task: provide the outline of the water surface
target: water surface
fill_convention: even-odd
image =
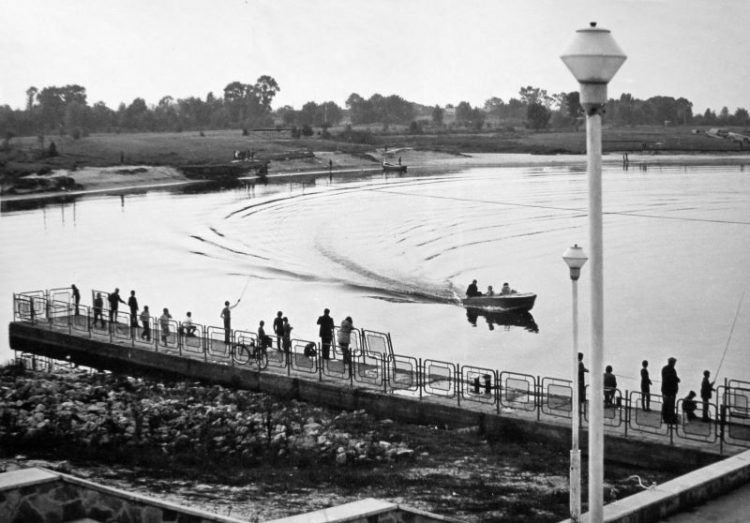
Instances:
[[[278,309],[288,316],[298,338],[316,340],[316,317],[328,306],[337,323],[349,314],[356,326],[391,333],[396,353],[530,374],[567,377],[571,353],[571,284],[561,254],[575,242],[587,248],[587,184],[584,166],[548,165],[509,168],[481,167],[453,172],[402,176],[322,177],[194,194],[178,191],[158,191],[126,196],[98,196],[0,214],[0,239],[2,246],[0,295],[7,303],[0,310],[2,333],[1,360],[12,357],[7,344],[7,323],[12,320],[12,292],[66,286],[75,281],[90,304],[89,289],[120,289],[124,297],[134,288],[141,304],[156,312],[167,306],[177,320],[189,309],[197,322],[220,326],[219,314],[225,300],[234,301],[246,290],[234,315],[235,326],[254,330],[261,318],[269,324]],[[683,387],[698,389],[704,368],[731,378],[750,380],[750,295],[736,314],[744,292],[750,288],[750,173],[741,166],[651,167],[645,171],[608,166],[604,173],[605,363],[613,365],[623,388],[638,388],[635,381],[642,359],[650,359],[653,377],[669,356],[676,356]],[[498,288],[506,281],[520,291],[535,291],[539,297],[530,317],[468,313],[456,301],[471,280]],[[581,348],[588,358],[589,275],[585,266],[579,285]]]

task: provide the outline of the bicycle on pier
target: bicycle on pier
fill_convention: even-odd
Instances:
[[[256,340],[240,337],[237,342],[231,344],[231,358],[236,364],[244,366],[253,363],[257,366],[259,370],[263,370],[267,368],[268,364],[268,359],[267,350],[264,344],[256,344]]]

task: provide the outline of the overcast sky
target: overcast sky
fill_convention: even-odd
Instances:
[[[333,101],[342,106],[353,91],[364,97],[395,94],[428,105],[468,102],[479,107],[494,95],[506,100],[517,96],[520,86],[531,85],[553,93],[576,90],[578,86],[558,57],[575,32],[592,20],[609,29],[629,58],[609,86],[610,98],[626,92],[643,99],[656,95],[683,96],[694,103],[694,111],[750,108],[750,0],[212,0],[0,0],[0,104],[23,108],[26,88],[79,84],[86,88],[90,105],[101,100],[113,109],[140,96],[153,105],[163,96],[204,98],[209,91],[220,97],[228,82],[254,83],[264,73],[277,79],[281,89],[272,106],[291,105],[299,109],[306,101]]]

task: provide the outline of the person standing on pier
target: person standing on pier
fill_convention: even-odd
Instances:
[[[712,392],[715,391],[714,384],[716,382],[709,381],[710,375],[710,371],[704,370],[703,377],[704,375],[701,385],[702,413],[702,421],[711,421],[708,411],[709,411],[709,403],[712,396]]]
[[[79,316],[80,293],[80,292],[76,285],[72,284],[71,288],[72,292],[72,297],[74,302],[75,308],[75,316]]]
[[[280,350],[282,349],[282,341],[284,333],[283,319],[283,315],[282,311],[278,311],[273,323],[273,330],[277,338],[277,349]]]
[[[138,326],[138,310],[139,308],[137,300],[135,296],[135,291],[132,289],[127,304],[130,310],[130,323],[133,333]]]
[[[140,315],[140,317],[142,324],[142,329],[141,338],[151,342],[150,316],[149,307],[145,305]]]
[[[163,308],[163,313],[159,319],[161,339],[165,347],[168,343],[168,337],[170,334],[169,328],[170,324],[171,316],[167,308]]]
[[[613,373],[613,368],[609,365],[605,367],[605,372],[603,377],[604,391],[604,398],[605,406],[613,406],[613,402],[615,394],[617,387],[617,382],[616,377]]]
[[[223,320],[225,332],[225,344],[228,345],[230,344],[231,334],[231,310],[235,308],[240,302],[239,298],[236,303],[230,306],[230,302],[225,300],[224,307],[220,315]]]
[[[330,359],[330,348],[333,340],[334,322],[333,318],[329,315],[331,311],[325,307],[323,315],[318,318],[317,323],[320,326],[319,331],[319,335],[321,340],[322,354],[322,359]]]
[[[354,328],[352,317],[347,316],[342,322],[338,332],[337,342],[342,352],[344,364],[348,369],[351,376],[351,365],[352,361],[351,356],[350,344],[351,340],[351,333]]]
[[[640,385],[641,393],[641,402],[642,410],[646,412],[650,412],[650,387],[652,383],[649,376],[648,367],[648,361],[643,359],[642,364],[642,368],[640,372],[641,376],[641,381]]]
[[[283,348],[284,352],[289,353],[291,348],[291,332],[293,328],[290,324],[287,317],[283,317]]]
[[[96,296],[93,301],[93,322],[95,327],[97,323],[97,318],[101,323],[101,327],[104,328],[105,324],[103,318],[103,299],[100,292],[97,292]]]
[[[116,288],[113,293],[108,294],[108,301],[110,306],[109,311],[109,320],[110,324],[111,324],[117,321],[117,316],[119,305],[119,303],[127,304],[120,296],[119,293],[119,288]]]
[[[583,353],[579,352],[578,355],[578,383],[579,403],[579,407],[584,404],[586,400],[585,381],[585,373],[590,372],[585,366],[583,362]]]
[[[677,416],[675,410],[676,397],[679,387],[680,380],[677,375],[675,368],[676,358],[670,357],[667,365],[663,367],[661,372],[662,378],[661,392],[663,397],[662,412],[662,418],[665,423],[670,424],[677,424]]]

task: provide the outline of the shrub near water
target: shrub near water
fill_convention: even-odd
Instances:
[[[8,450],[46,450],[67,448],[84,455],[95,455],[102,451],[115,460],[130,461],[158,453],[168,460],[175,458],[198,462],[205,458],[248,465],[271,461],[288,460],[302,465],[321,461],[339,465],[385,461],[412,456],[414,452],[402,443],[394,444],[382,440],[378,433],[379,424],[362,411],[335,415],[327,410],[292,400],[280,402],[264,394],[185,382],[166,384],[104,374],[69,373],[48,374],[34,373],[17,374],[6,369],[0,376],[0,443]],[[357,429],[356,437],[346,431],[348,427]]]

